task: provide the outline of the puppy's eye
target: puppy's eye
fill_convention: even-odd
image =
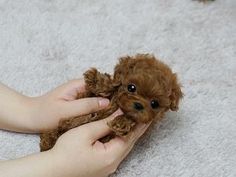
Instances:
[[[129,84],[128,87],[127,87],[129,92],[135,92],[136,90],[136,86],[133,84]]]
[[[155,109],[159,107],[159,104],[157,100],[152,100],[151,102],[151,106],[154,110]]]

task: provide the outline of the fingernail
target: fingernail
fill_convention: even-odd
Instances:
[[[142,126],[143,129],[146,129],[150,126],[151,122],[147,123],[143,125]]]
[[[110,101],[108,100],[110,99],[100,98],[98,102],[99,102],[99,106],[101,107],[105,107],[109,105]]]
[[[149,125],[144,123],[140,123],[138,126],[139,128],[137,129],[141,130],[146,129]]]
[[[114,112],[114,116],[122,115],[124,113],[120,110],[122,109],[118,109],[118,110]]]

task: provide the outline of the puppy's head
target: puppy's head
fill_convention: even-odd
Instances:
[[[166,111],[170,110],[177,111],[179,102],[183,95],[179,83],[178,83],[176,74],[172,73],[171,69],[167,65],[156,59],[154,56],[146,54],[139,54],[131,58],[130,56],[121,58],[117,66],[115,67],[114,80],[115,83],[120,85],[118,93],[118,104],[121,109],[127,117],[137,122],[146,123],[154,119],[158,119],[162,117]]]

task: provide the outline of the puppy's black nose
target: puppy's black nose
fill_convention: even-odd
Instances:
[[[133,104],[135,109],[139,111],[143,110],[144,108],[142,104],[137,102],[133,102],[135,103]]]

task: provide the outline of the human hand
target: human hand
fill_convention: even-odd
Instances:
[[[131,150],[135,143],[144,132],[148,128],[149,124],[138,125],[135,130],[128,135],[128,137],[116,137],[108,142],[106,143],[102,143],[98,140],[111,132],[106,122],[110,121],[120,114],[122,114],[121,111],[117,111],[112,115],[105,119],[86,124],[76,128],[70,130],[61,136],[58,140],[55,146],[49,151],[55,168],[54,173],[55,176],[60,177],[68,176],[73,177],[79,176],[84,177],[102,177],[107,176],[115,171],[120,163],[127,155]]]
[[[62,85],[42,96],[34,98],[31,98],[32,106],[31,116],[31,120],[33,123],[31,129],[36,132],[40,132],[57,127],[59,120],[64,118],[68,118],[72,117],[91,113],[97,111],[106,107],[109,103],[109,99],[95,97],[93,98],[87,98],[77,99],[78,92],[79,93],[85,92],[85,84],[83,79],[78,80],[72,80],[67,83]]]
[[[132,148],[137,140],[145,131],[149,125],[138,125],[134,131],[130,133],[128,137],[117,137],[104,144],[98,141],[110,132],[107,122],[112,120],[115,116],[121,114],[117,112],[106,119],[101,120],[83,125],[79,127],[70,130],[61,136],[58,140],[55,146],[51,150],[34,154],[18,159],[6,161],[0,161],[0,170],[2,176],[11,176],[26,177],[39,177],[43,176],[48,177],[103,177],[107,176],[115,171],[120,163],[125,158]]]
[[[149,125],[138,125],[134,131],[129,134],[129,138],[117,137],[104,144],[98,141],[102,137],[106,135],[110,132],[107,122],[112,120],[115,116],[121,113],[116,113],[106,119],[83,125],[67,132],[60,137],[53,149],[22,158],[9,161],[0,162],[0,171],[3,176],[15,176],[16,172],[20,176],[28,177],[33,176],[48,176],[53,177],[76,176],[93,177],[106,176],[115,171],[120,163],[130,151],[137,140],[144,132]],[[0,104],[3,109],[0,112],[0,128],[22,132],[36,132],[44,129],[56,127],[60,118],[73,116],[83,114],[87,114],[96,111],[105,107],[109,103],[106,101],[99,105],[100,98],[87,98],[75,100],[77,93],[85,91],[83,80],[73,80],[40,97],[34,98],[30,98],[19,93],[1,84],[0,85],[0,96],[3,100]]]

